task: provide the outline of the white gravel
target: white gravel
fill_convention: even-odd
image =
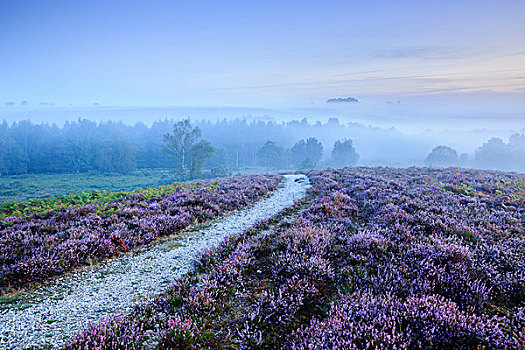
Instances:
[[[142,248],[133,253],[113,259],[86,271],[78,272],[59,279],[50,286],[22,296],[23,300],[8,305],[9,309],[0,309],[0,349],[59,348],[63,346],[68,338],[78,333],[91,322],[97,321],[105,316],[128,311],[142,299],[150,297],[163,291],[170,282],[191,269],[193,260],[205,249],[216,246],[230,234],[240,233],[260,219],[272,216],[305,195],[305,190],[309,186],[307,178],[301,175],[287,175],[283,185],[269,197],[256,203],[250,208],[237,212],[215,221],[206,227],[198,231],[186,233],[173,240]]]

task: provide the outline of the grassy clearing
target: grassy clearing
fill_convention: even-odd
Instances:
[[[166,183],[169,178],[169,170],[165,169],[143,169],[127,174],[110,174],[88,173],[56,174],[35,174],[4,176],[0,176],[0,203],[7,200],[21,200],[29,198],[38,198],[50,196],[56,196],[79,192],[86,190],[127,191],[139,188],[146,188]]]

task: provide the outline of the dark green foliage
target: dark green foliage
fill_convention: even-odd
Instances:
[[[171,131],[176,120],[158,120],[149,125],[142,123],[127,125],[121,122],[96,122],[80,119],[60,126],[47,124],[35,124],[28,121],[22,121],[9,124],[0,120],[0,176],[22,174],[106,172],[126,173],[133,169],[169,168],[174,164],[163,151],[163,135]],[[249,121],[243,119],[210,121],[193,121],[193,126],[201,130],[203,139],[211,143],[216,150],[215,155],[205,164],[203,174],[208,177],[210,169],[224,167],[236,173],[262,165],[257,153],[268,140],[274,141],[276,145],[283,147],[283,164],[271,164],[275,168],[290,166],[298,167],[305,157],[294,160],[292,149],[297,141],[308,137],[322,141],[325,147],[332,146],[335,141],[347,137],[353,140],[352,145],[360,155],[359,162],[363,164],[390,166],[404,166],[419,165],[428,154],[422,152],[429,143],[396,131],[369,127],[354,123],[343,124],[338,119],[332,118],[326,122],[308,123],[307,119],[284,122],[264,121],[257,119]],[[479,148],[475,156],[469,152],[461,157],[460,165],[466,167],[495,168],[523,172],[525,168],[525,136],[516,134],[510,137],[509,141],[491,141]],[[317,157],[309,154],[316,167],[321,167]],[[113,158],[107,156],[116,150],[119,155]],[[327,160],[326,166],[340,166]]]
[[[174,124],[172,133],[168,133],[164,134],[164,152],[171,156],[174,162],[174,168],[178,178],[182,180],[188,179],[190,175],[191,157],[191,150],[196,141],[201,137],[201,132],[199,128],[192,126],[189,119],[185,119]]]
[[[10,135],[6,134],[2,134],[0,131],[0,174],[21,173],[25,173],[27,170],[27,161],[23,156],[21,148],[17,145]]]
[[[207,160],[209,160],[215,151],[213,147],[207,140],[202,140],[192,146],[190,153],[190,177],[193,179],[201,178],[203,175],[202,170]]]
[[[227,167],[229,155],[228,149],[223,146],[218,146],[220,147],[214,147],[214,152],[210,158],[206,161],[206,166],[211,168],[215,168],[223,166],[223,167]]]
[[[353,141],[348,139],[343,139],[335,142],[334,145],[331,156],[332,156],[331,165],[335,167],[340,167],[351,166],[356,165],[359,159],[359,155],[353,146]]]
[[[291,149],[291,157],[293,166],[302,169],[306,169],[315,168],[320,162],[322,157],[323,151],[323,145],[315,138],[311,137],[305,140],[301,140],[294,144]]]
[[[229,171],[229,169],[224,166],[219,166],[211,169],[211,177],[224,177],[229,176],[231,175],[231,171]]]
[[[95,155],[95,164],[98,170],[105,172],[117,172],[128,173],[136,168],[132,144],[128,141],[116,141],[108,139],[103,141],[103,147],[99,149]]]
[[[274,141],[269,140],[261,147],[257,153],[258,164],[265,167],[274,168],[283,168],[287,166],[287,154],[286,150],[282,147],[278,146]]]
[[[309,157],[307,157],[299,164],[298,169],[302,170],[307,169],[312,169],[316,167],[316,163]]]
[[[164,152],[168,154],[174,162],[174,169],[177,180],[184,180],[208,177],[203,174],[203,169],[205,165],[215,153],[214,147],[206,140],[197,141],[201,136],[201,132],[198,126],[192,126],[188,118],[174,124],[172,133],[168,133],[164,135]]]
[[[10,126],[5,122],[0,125],[0,175],[7,175],[45,173],[78,173],[91,171],[127,173],[136,169],[135,148],[131,140],[131,136],[124,132],[125,126],[121,123],[106,122],[98,124],[87,120],[79,120],[75,122],[67,122],[61,129],[54,125],[43,124],[37,125],[33,124],[29,121],[22,121],[14,123]]]
[[[457,166],[459,161],[457,153],[454,149],[446,146],[436,146],[426,158],[425,163],[429,166],[445,167],[450,166]]]
[[[482,168],[509,168],[519,170],[523,170],[525,162],[525,135],[514,134],[510,137],[509,141],[506,145],[501,138],[492,138],[477,149],[475,155],[476,165]]]

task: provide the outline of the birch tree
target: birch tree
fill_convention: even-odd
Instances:
[[[164,152],[171,156],[175,163],[175,171],[182,181],[189,178],[189,172],[190,152],[193,145],[201,136],[201,130],[197,127],[193,127],[189,119],[185,119],[174,124],[172,132],[164,134],[164,146],[163,148]]]

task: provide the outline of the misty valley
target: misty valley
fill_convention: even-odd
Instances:
[[[192,122],[184,118],[199,132],[191,146],[200,142],[200,155],[188,160],[194,164],[202,158],[203,163],[197,173],[190,174],[192,178],[212,177],[252,169],[290,169],[353,165],[402,167],[415,166],[450,166],[515,171],[525,171],[525,133],[516,131],[506,139],[492,136],[477,144],[471,142],[457,150],[439,134],[422,136],[405,134],[393,129],[366,126],[356,123],[342,123],[335,117],[323,122],[309,123],[306,118],[284,122],[239,119],[214,121],[204,120]],[[0,182],[8,175],[33,174],[94,173],[119,173],[124,174],[143,169],[176,169],[175,163],[166,148],[165,135],[180,123],[173,120],[156,121],[149,126],[143,123],[128,125],[121,122],[98,122],[80,119],[60,126],[45,123],[35,124],[28,120],[0,124]],[[345,160],[338,155],[346,147],[355,154]],[[188,179],[188,175],[174,180]]]
[[[524,345],[525,247],[524,243],[525,177],[523,173],[473,169],[469,166],[520,170],[525,156],[524,135],[513,134],[507,143],[494,137],[476,149],[474,159],[442,144],[437,146],[415,164],[427,167],[367,167],[360,164],[389,158],[384,165],[407,164],[414,156],[402,150],[417,147],[417,142],[390,130],[366,128],[358,124],[341,125],[336,118],[312,125],[305,120],[280,123],[232,120],[193,122],[189,119],[157,121],[152,126],[82,120],[59,127],[25,121],[2,126],[2,189],[0,207],[0,323],[6,325],[0,339],[7,346],[76,349],[241,349],[462,348],[519,348]],[[357,145],[376,143],[375,150],[390,148],[387,154],[378,155]],[[32,335],[19,340],[24,331]]]

